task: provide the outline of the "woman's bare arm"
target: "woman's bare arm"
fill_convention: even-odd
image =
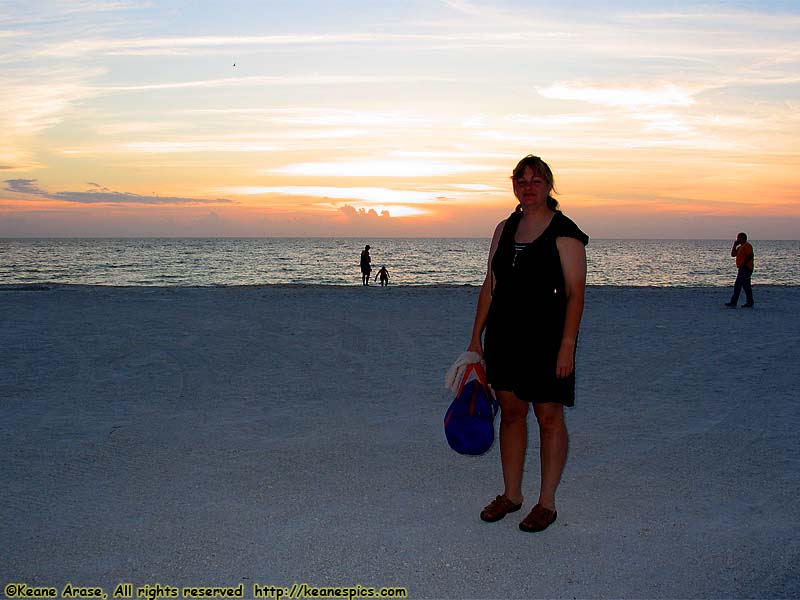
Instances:
[[[556,241],[565,282],[566,304],[565,320],[561,344],[557,361],[557,377],[562,378],[568,376],[574,370],[574,354],[579,327],[584,306],[586,271],[586,257],[584,244],[575,238],[559,237]]]
[[[504,220],[496,227],[491,244],[488,261],[486,276],[480,291],[472,335],[468,350],[483,354],[482,338],[482,334],[485,327],[493,290],[492,287],[493,283],[492,270],[492,260],[496,251],[502,231],[506,221]]]

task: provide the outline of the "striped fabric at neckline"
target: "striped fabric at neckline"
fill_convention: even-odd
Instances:
[[[514,242],[514,257],[512,262],[512,266],[514,266],[517,258],[521,251],[523,251],[526,247],[530,246],[532,242],[522,243]]]

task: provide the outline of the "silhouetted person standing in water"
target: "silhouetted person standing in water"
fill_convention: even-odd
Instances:
[[[362,285],[368,286],[371,270],[371,258],[369,254],[370,246],[367,244],[361,254],[360,265],[362,276]]]
[[[741,306],[746,308],[750,308],[754,306],[751,283],[751,278],[754,267],[754,253],[752,245],[748,242],[746,233],[740,232],[731,249],[731,256],[736,259],[737,275],[735,282],[733,294],[730,301],[725,305],[731,308],[736,308],[737,306],[740,294],[743,288],[746,298],[746,303]]]
[[[375,279],[376,281],[379,277],[381,286],[387,286],[388,284],[389,275],[387,269],[383,265],[376,275]]]

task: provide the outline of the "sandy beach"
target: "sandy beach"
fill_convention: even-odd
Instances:
[[[406,587],[410,598],[797,598],[800,594],[800,413],[797,402],[800,355],[800,287],[756,287],[756,309],[725,309],[731,289],[589,288],[579,344],[576,407],[567,413],[572,446],[558,497],[559,521],[542,534],[524,534],[516,527],[535,501],[538,488],[538,442],[534,420],[526,469],[524,510],[496,524],[480,522],[479,509],[503,490],[497,446],[476,459],[453,454],[443,437],[442,418],[451,398],[443,374],[468,343],[477,295],[475,287],[258,287],[206,288],[16,287],[0,287],[0,423],[2,502],[0,584],[103,586],[109,597],[117,583],[244,586],[248,598],[252,584],[331,586]]]

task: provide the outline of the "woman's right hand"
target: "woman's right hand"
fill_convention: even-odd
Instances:
[[[468,352],[475,352],[483,356],[482,340],[478,339],[479,340],[472,340],[469,345],[467,349]]]

